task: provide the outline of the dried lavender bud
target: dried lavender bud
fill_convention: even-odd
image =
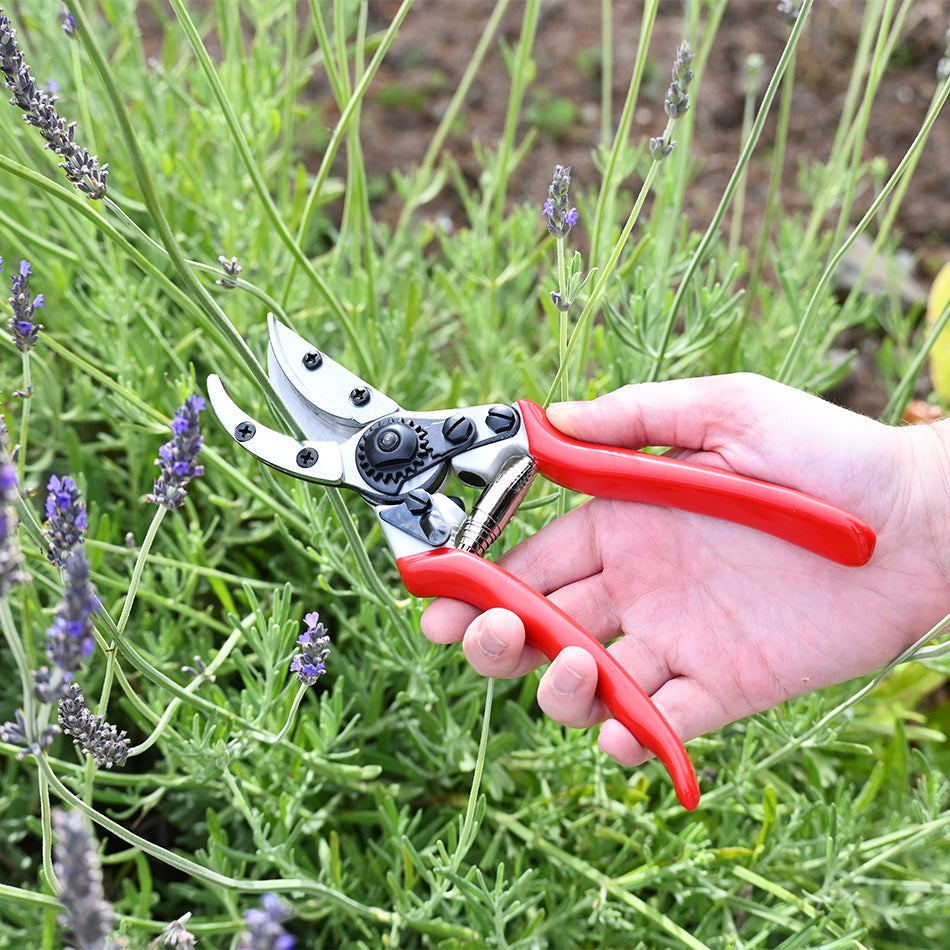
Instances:
[[[241,934],[238,950],[292,950],[296,940],[283,928],[283,922],[291,916],[291,909],[274,894],[265,894],[261,901],[261,907],[246,911],[245,918],[248,928]]]
[[[694,76],[693,71],[689,68],[693,58],[691,47],[689,43],[683,41],[678,48],[677,55],[673,68],[673,81],[668,89],[664,104],[664,108],[668,117],[672,119],[680,118],[688,110],[689,102],[688,88]]]
[[[0,597],[4,596],[13,587],[28,580],[29,576],[20,569],[23,559],[17,537],[17,529],[18,521],[13,508],[13,504],[17,497],[18,483],[15,467],[11,460],[6,447],[6,439],[0,439]]]
[[[54,474],[47,485],[48,495],[46,505],[47,520],[43,535],[48,545],[47,557],[52,564],[62,567],[66,559],[73,550],[84,543],[88,528],[86,509],[74,480],[67,475],[61,479]]]
[[[25,121],[38,130],[49,148],[63,160],[60,164],[69,180],[91,199],[100,199],[106,196],[107,163],[100,166],[98,158],[75,143],[75,123],[68,123],[56,110],[57,97],[37,88],[16,39],[17,35],[8,17],[0,9],[0,69],[13,96],[10,101],[24,112]],[[70,17],[70,24],[74,28],[75,24]]]
[[[544,203],[542,210],[542,215],[547,218],[547,227],[550,233],[557,238],[565,238],[569,233],[572,227],[578,223],[579,215],[576,208],[569,207],[569,190],[572,166],[555,165],[553,179],[548,191],[548,197]]]
[[[651,137],[649,140],[649,147],[652,158],[656,161],[661,161],[669,156],[673,151],[677,143],[672,140],[668,141],[662,136],[658,137]]]
[[[8,323],[8,328],[19,351],[25,352],[33,349],[37,343],[39,331],[43,329],[42,325],[34,322],[35,309],[45,307],[45,298],[43,294],[38,294],[31,300],[28,285],[32,269],[29,261],[21,260],[19,274],[11,277],[12,291],[9,301],[14,314]]]
[[[124,730],[120,733],[114,725],[107,723],[103,717],[92,713],[86,706],[82,691],[77,683],[71,682],[59,702],[59,722],[63,732],[72,738],[75,744],[79,745],[83,753],[95,759],[100,767],[111,768],[115,765],[122,766],[127,760],[130,743]]]
[[[203,444],[203,438],[200,434],[198,415],[205,407],[205,399],[195,394],[186,399],[185,403],[177,412],[172,422],[174,438],[160,448],[156,464],[160,467],[161,475],[155,482],[153,493],[147,497],[150,502],[160,504],[170,509],[181,508],[187,495],[186,487],[192,478],[202,475],[204,468],[195,462]]]
[[[68,929],[79,950],[106,950],[114,945],[108,938],[115,924],[114,910],[104,897],[102,872],[95,841],[80,812],[57,810],[52,812],[52,824],[56,840],[54,846],[54,869],[59,885],[59,900],[65,911],[59,918],[60,924]]]
[[[789,23],[793,24],[797,19],[800,13],[802,4],[802,0],[780,0],[776,9],[780,16]]]
[[[100,609],[100,602],[90,576],[90,565],[81,546],[67,557],[63,566],[64,594],[55,619],[48,631],[46,654],[51,663],[61,671],[70,675],[80,668],[81,664],[94,650],[92,615]]]
[[[239,276],[243,269],[239,263],[236,257],[227,258],[222,255],[218,259],[226,276],[216,281],[217,286],[227,289],[232,289],[236,287],[235,279]]]
[[[149,945],[149,950],[158,950],[159,945],[176,948],[180,950],[194,950],[196,943],[196,937],[186,929],[186,924],[192,916],[191,912],[186,912],[183,916],[168,924],[163,930],[160,939],[156,939],[153,943]]]
[[[63,17],[62,28],[67,37],[72,38],[76,35],[76,25],[74,17],[70,12],[64,10]]]
[[[296,673],[299,681],[307,685],[314,685],[326,671],[325,662],[330,652],[328,647],[329,639],[328,631],[319,620],[319,613],[315,611],[305,615],[304,620],[308,628],[298,639],[298,644],[302,647],[302,651],[294,657],[289,666],[290,671]]]
[[[939,61],[937,69],[937,75],[938,81],[942,82],[950,78],[950,28],[948,28],[945,37],[945,50],[944,55]]]
[[[11,744],[21,746],[21,750],[16,753],[16,758],[20,760],[31,755],[38,757],[49,748],[60,731],[59,726],[53,725],[46,728],[37,736],[37,726],[28,724],[23,709],[18,709],[15,714],[15,722],[7,722],[0,726],[0,739]]]

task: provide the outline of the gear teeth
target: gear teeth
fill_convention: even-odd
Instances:
[[[431,455],[429,442],[426,430],[414,422],[411,418],[397,417],[388,417],[380,420],[365,432],[357,448],[356,459],[362,475],[369,482],[378,486],[388,486],[400,483],[423,469]],[[379,428],[395,424],[402,425],[412,429],[418,440],[418,446],[411,461],[397,468],[388,468],[384,470],[372,464],[365,451],[365,443]]]

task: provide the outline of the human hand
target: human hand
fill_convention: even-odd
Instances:
[[[876,529],[878,540],[872,561],[860,568],[840,566],[774,538],[728,522],[652,505],[594,499],[556,520],[499,559],[503,566],[549,597],[603,643],[617,638],[610,649],[651,698],[684,741],[799,694],[873,671],[897,655],[950,610],[950,564],[941,542],[950,527],[950,434],[944,423],[928,427],[891,428],[762,377],[737,375],[628,386],[590,402],[551,407],[548,418],[565,433],[580,440],[629,447],[668,446],[675,457],[795,488],[854,512]],[[482,613],[456,601],[439,599],[424,612],[421,628],[433,642],[462,641],[468,661],[482,676],[520,677],[544,661],[540,652],[526,644],[519,617],[500,608]],[[553,661],[540,682],[537,702],[548,715],[568,726],[586,728],[610,715],[596,694],[597,674],[592,656],[581,648],[567,648]],[[650,755],[617,721],[608,718],[600,732],[600,746],[623,765],[637,765]]]

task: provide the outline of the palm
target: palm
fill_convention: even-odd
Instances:
[[[650,443],[673,444],[678,457],[794,487],[856,512],[877,530],[878,546],[870,563],[859,568],[841,566],[742,526],[666,508],[596,499],[566,514],[506,554],[501,563],[553,600],[611,648],[685,740],[812,689],[853,678],[881,666],[929,628],[947,610],[948,578],[937,566],[935,530],[926,496],[929,471],[941,485],[946,464],[941,441],[930,432],[890,429],[764,379],[734,377],[640,387],[619,391],[589,405],[567,428],[572,436],[637,447]],[[606,710],[595,696],[596,672],[590,655],[566,649],[541,681],[538,702],[554,719],[581,728],[605,718]],[[519,619],[494,611],[486,617],[505,650],[496,656],[479,649],[474,623],[464,639],[469,660],[484,675],[519,676],[543,661],[539,653],[525,645]],[[478,612],[443,600],[428,610],[423,625],[432,639],[456,640]],[[601,745],[622,762],[635,765],[646,753],[620,725],[610,721],[601,733]],[[557,688],[567,665],[579,686],[568,695]]]

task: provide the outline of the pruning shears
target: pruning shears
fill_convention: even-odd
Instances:
[[[872,556],[876,538],[872,528],[850,512],[793,489],[664,456],[612,446],[581,442],[563,435],[548,421],[544,409],[529,400],[425,412],[408,411],[269,315],[268,372],[276,391],[305,436],[300,440],[262,425],[234,403],[217,375],[208,377],[208,398],[224,427],[243,448],[273,469],[309,482],[352,489],[372,506],[407,590],[416,597],[452,597],[484,610],[498,606],[514,611],[524,622],[528,640],[551,660],[568,645],[578,645],[594,655],[598,670],[598,693],[613,716],[665,764],[683,807],[695,809],[700,796],[696,773],[682,743],[650,698],[604,646],[543,595],[483,556],[514,514],[538,472],[556,484],[587,495],[672,507],[749,526],[839,563],[860,566]],[[462,484],[482,490],[471,510],[443,491],[453,473]]]

